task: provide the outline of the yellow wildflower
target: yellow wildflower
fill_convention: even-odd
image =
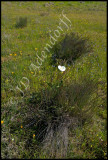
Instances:
[[[5,82],[8,83],[9,80],[7,78]]]
[[[21,127],[22,128],[23,128],[22,124]]]
[[[37,51],[37,48],[34,49]]]
[[[12,56],[12,54],[9,55]]]
[[[17,54],[14,54],[14,56],[17,56]]]
[[[33,134],[33,139],[35,136],[35,134]]]
[[[1,124],[5,123],[3,122],[5,121],[1,121]]]
[[[11,73],[14,74],[14,72]]]
[[[30,72],[33,74],[35,72]]]

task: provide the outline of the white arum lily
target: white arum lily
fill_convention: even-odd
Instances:
[[[61,72],[62,70],[62,72],[66,70],[66,67],[64,66],[60,66],[59,64],[58,68]]]

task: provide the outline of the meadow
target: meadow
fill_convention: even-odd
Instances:
[[[35,159],[40,158],[44,159],[49,158],[94,159],[107,159],[107,122],[106,124],[107,114],[106,96],[107,94],[107,60],[106,48],[107,46],[107,42],[106,18],[107,20],[106,9],[107,5],[106,2],[86,1],[45,1],[41,2],[37,1],[2,1],[1,4],[1,151],[2,159],[11,159],[15,158],[22,159]],[[48,46],[50,44],[51,36],[55,37],[55,31],[57,35],[57,31],[58,25],[61,36],[57,38],[56,45]],[[65,24],[61,23],[62,29],[60,29],[60,17],[62,18],[63,14],[68,18],[63,20],[67,23]],[[87,37],[87,48],[89,44],[92,49],[86,53],[85,44]],[[79,36],[72,39],[73,43],[71,44],[70,34]],[[65,66],[65,71],[59,70],[58,65]],[[73,55],[68,62],[66,60],[72,53]],[[78,48],[74,48],[78,40],[79,43]],[[80,56],[76,55],[79,51]],[[74,61],[71,60],[74,56]]]

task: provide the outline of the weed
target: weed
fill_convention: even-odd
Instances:
[[[57,59],[66,61],[69,64],[73,63],[73,61],[74,61],[83,55],[87,54],[88,53],[93,51],[91,43],[87,37],[86,38],[81,36],[76,33],[72,32],[73,33],[66,34],[62,39],[61,37],[60,41],[55,44],[53,48],[53,52],[52,56],[53,62],[56,62]]]
[[[16,22],[15,27],[18,28],[23,28],[27,26],[27,17],[19,17],[17,21]]]

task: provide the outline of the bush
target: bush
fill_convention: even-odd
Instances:
[[[26,132],[27,130],[27,132],[31,129],[36,136],[36,144],[38,144],[38,146],[42,146],[42,153],[46,155],[46,154],[52,157],[55,156],[55,152],[58,158],[61,157],[65,157],[67,153],[69,131],[71,127],[73,131],[77,128],[83,126],[87,121],[89,124],[92,118],[92,114],[95,107],[94,108],[95,103],[93,102],[92,108],[89,104],[94,99],[90,99],[92,94],[96,88],[96,84],[95,84],[91,81],[84,78],[80,84],[74,82],[70,85],[68,85],[64,86],[62,81],[57,82],[57,84],[49,83],[47,88],[41,88],[39,92],[32,93],[30,97],[27,100],[22,107],[21,111],[22,123]],[[17,124],[13,124],[15,125],[14,127],[12,122],[11,131],[13,133],[15,128],[18,128]],[[27,141],[27,145],[29,148],[28,144],[30,144],[29,139]]]
[[[88,38],[83,37],[78,35],[78,34],[71,32],[73,33],[67,34],[66,34],[64,38],[63,38],[58,42],[55,44],[52,50],[53,50],[53,54],[52,57],[54,64],[57,60],[61,61],[60,60],[66,61],[69,64],[73,63],[76,59],[83,55],[88,53],[92,51],[92,47],[91,43]]]
[[[15,27],[18,28],[22,28],[27,26],[27,17],[19,17],[16,23]]]

